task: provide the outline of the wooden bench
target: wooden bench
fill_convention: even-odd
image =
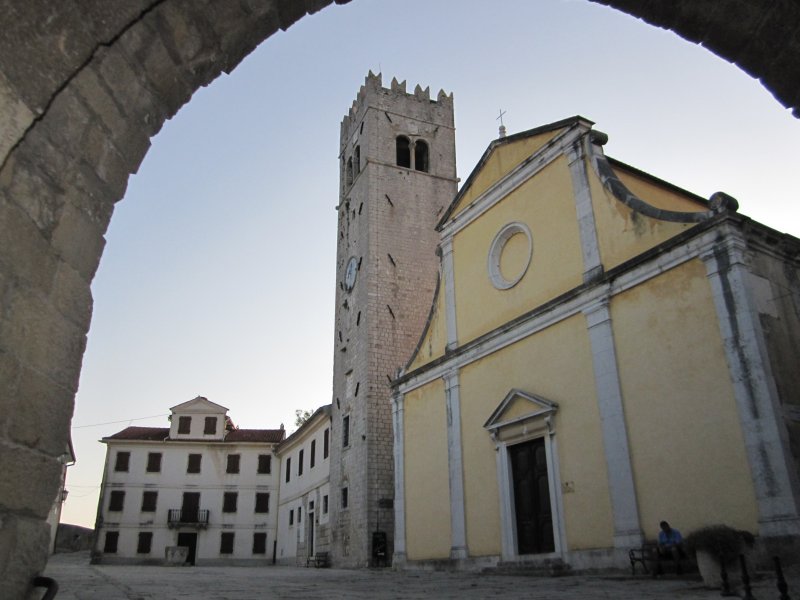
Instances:
[[[316,569],[321,567],[325,568],[329,567],[329,552],[317,552],[316,554],[307,558],[307,567],[313,565]]]

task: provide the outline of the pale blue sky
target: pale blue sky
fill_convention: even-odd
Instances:
[[[314,408],[331,401],[339,122],[350,106],[368,70],[381,71],[387,87],[392,77],[455,94],[458,175],[464,180],[497,131],[496,115],[502,107],[510,134],[581,113],[610,136],[607,154],[706,197],[720,189],[738,198],[743,213],[785,232],[800,234],[797,188],[791,179],[800,164],[800,125],[755,80],[707,51],[619,12],[584,1],[357,0],[346,6],[329,8],[268,39],[232,73],[202,90],[161,131],[114,214],[103,259],[93,285],[95,308],[73,422],[78,463],[70,469],[63,521],[93,526],[105,448],[96,441],[129,425],[166,426],[166,417],[128,421],[168,413],[168,408],[201,394],[227,407],[238,426],[253,428],[291,427],[295,408]]]

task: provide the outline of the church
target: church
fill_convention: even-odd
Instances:
[[[494,140],[438,220],[438,281],[423,332],[407,364],[391,381],[394,441],[394,564],[399,567],[440,566],[479,568],[505,564],[558,565],[576,569],[625,566],[628,550],[656,537],[660,520],[667,520],[686,533],[706,525],[725,524],[750,531],[766,546],[800,537],[800,374],[796,367],[800,329],[800,241],[740,215],[737,201],[722,192],[702,198],[603,154],[607,136],[578,116]]]

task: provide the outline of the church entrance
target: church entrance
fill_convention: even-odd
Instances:
[[[513,492],[516,522],[517,546],[518,555],[554,552],[553,522],[550,501],[546,453],[544,437],[508,447],[512,470]]]

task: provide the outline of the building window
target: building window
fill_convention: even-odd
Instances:
[[[142,497],[141,512],[156,512],[157,503],[158,491],[143,491]]]
[[[304,451],[302,448],[299,452],[298,465],[298,476],[301,476],[303,474],[304,460]]]
[[[298,507],[297,512],[297,522],[299,525],[302,521],[302,507]]]
[[[290,476],[291,468],[290,469],[291,463],[291,458],[287,456],[286,463],[286,468],[285,481],[287,484],[290,480]]]
[[[103,552],[108,553],[116,553],[118,545],[119,533],[118,531],[107,531],[105,536],[105,540]]]
[[[323,514],[327,514],[328,512],[328,495],[324,495],[323,497],[322,510]]]
[[[267,534],[263,532],[258,532],[253,534],[253,545],[252,552],[255,556],[255,554],[266,554],[266,540]]]
[[[110,511],[118,512],[123,510],[124,504],[125,492],[123,491],[116,490],[111,492],[110,497],[108,509]]]
[[[257,491],[255,499],[255,513],[269,513],[269,507],[270,493],[258,492]]]
[[[159,473],[161,470],[162,453],[148,453],[148,458],[146,470],[148,472],[154,472]]]
[[[289,524],[291,527],[294,523],[294,510],[292,509],[290,509],[289,514]]]
[[[202,454],[189,454],[188,456],[187,473],[201,473],[201,464]]]
[[[191,429],[191,416],[180,416],[178,424],[178,434],[189,434]]]
[[[257,474],[271,474],[271,455],[262,454],[258,456],[258,461]]]
[[[415,169],[418,171],[429,172],[429,151],[427,143],[422,140],[417,140],[414,146],[414,153]]]
[[[234,544],[234,532],[222,532],[220,539],[220,554],[233,554]]]
[[[327,459],[329,455],[329,428],[325,428],[323,436],[323,459]]]
[[[316,440],[312,440],[311,443],[310,449],[310,453],[309,468],[314,468],[315,464]]]
[[[346,180],[347,186],[352,185],[353,181],[353,161],[351,156],[347,161],[347,165]]]
[[[410,168],[411,166],[410,139],[404,136],[398,136],[396,139],[396,164],[401,167]]]
[[[224,492],[223,504],[222,513],[233,513],[237,512],[238,492]]]
[[[226,473],[231,474],[238,474],[240,471],[240,454],[229,454],[227,457]]]
[[[117,452],[116,457],[114,470],[117,472],[128,472],[129,466],[130,452]]]
[[[138,536],[137,553],[142,554],[149,554],[151,551],[153,532],[139,532]]]
[[[204,434],[215,434],[217,426],[217,417],[205,417],[204,430]]]
[[[348,493],[348,489],[347,487],[343,487],[341,491],[341,505],[342,509],[344,509],[348,508],[348,500],[349,502]]]
[[[354,169],[354,175],[357,176],[360,172],[360,146],[356,146],[354,150],[354,161],[353,165]]]
[[[350,425],[350,416],[348,415],[343,417],[342,424],[342,447],[349,447]]]

